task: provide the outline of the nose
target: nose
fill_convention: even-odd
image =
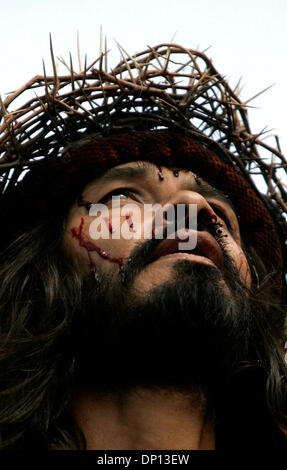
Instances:
[[[181,227],[190,228],[200,230],[208,224],[217,221],[217,217],[212,208],[209,204],[205,197],[197,192],[189,190],[181,190],[166,203],[163,210],[164,218],[167,224],[172,221],[176,221],[177,225]]]

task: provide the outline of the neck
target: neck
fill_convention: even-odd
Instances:
[[[88,450],[133,450],[165,450],[210,450],[215,448],[214,428],[211,422],[206,419],[206,405],[204,395],[200,392],[187,393],[166,389],[140,389],[122,393],[99,393],[89,390],[80,390],[75,393],[73,405],[73,414],[85,437]]]

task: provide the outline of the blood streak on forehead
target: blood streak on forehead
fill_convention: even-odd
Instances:
[[[126,165],[127,166],[117,166],[111,168],[93,180],[93,182],[103,185],[116,179],[120,180],[124,180],[128,179],[136,182],[149,177],[154,177],[156,173],[160,183],[163,183],[165,179],[163,172],[163,167],[146,161],[136,161]],[[173,176],[177,178],[180,176],[180,173],[189,174],[197,184],[198,188],[197,191],[203,196],[207,198],[214,198],[228,205],[234,212],[236,215],[236,212],[230,199],[224,192],[210,184],[206,178],[203,178],[189,169],[175,168],[177,169],[172,168],[168,168],[173,172]]]

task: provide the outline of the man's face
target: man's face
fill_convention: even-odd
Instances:
[[[87,185],[68,213],[64,238],[65,253],[75,261],[74,268],[81,272],[84,280],[81,305],[77,307],[73,341],[81,380],[95,380],[97,385],[112,381],[112,385],[144,384],[168,384],[189,388],[191,377],[198,383],[207,383],[220,370],[228,370],[238,361],[247,359],[250,341],[250,309],[247,291],[251,284],[250,270],[241,245],[239,227],[236,215],[226,197],[190,171],[161,167],[145,162],[134,162],[115,167]],[[188,209],[176,225],[171,223],[169,208],[175,208],[180,213],[179,204]],[[148,204],[158,209],[154,213],[145,210]],[[158,213],[164,216],[156,219]]]
[[[208,184],[201,178],[189,171],[159,167],[147,162],[133,162],[115,167],[87,185],[70,211],[67,222],[64,243],[71,255],[76,259],[83,270],[108,274],[112,282],[128,264],[133,253],[150,238],[159,237],[158,244],[147,263],[135,277],[133,287],[144,294],[151,289],[172,279],[175,262],[182,260],[212,266],[219,271],[223,269],[223,261],[222,248],[230,258],[244,285],[248,288],[251,284],[250,270],[244,253],[241,247],[240,233],[237,218],[227,198]],[[186,228],[173,226],[170,231],[170,237],[160,241],[171,222],[164,217],[172,207],[178,209],[179,205],[193,208],[192,215],[197,214],[196,226],[187,215],[185,224]],[[95,213],[93,209],[100,204],[104,205],[105,211]],[[190,243],[195,241],[197,245],[190,250]],[[156,209],[152,212],[146,209],[152,206]],[[162,222],[163,232],[158,225],[158,221]]]

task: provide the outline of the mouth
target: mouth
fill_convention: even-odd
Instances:
[[[177,260],[178,259],[184,259],[194,262],[207,264],[215,266],[219,269],[223,267],[223,254],[221,249],[216,241],[209,232],[197,232],[197,237],[196,246],[192,249],[179,249],[179,245],[189,240],[191,234],[189,230],[185,235],[185,239],[181,236],[180,238],[180,233],[176,232],[173,239],[164,239],[162,243],[158,246],[149,262],[153,262],[158,260],[167,259]]]

